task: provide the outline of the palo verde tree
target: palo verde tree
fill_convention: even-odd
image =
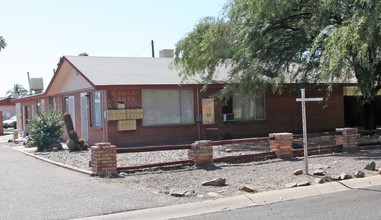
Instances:
[[[374,111],[375,97],[381,86],[381,1],[377,0],[231,0],[225,6],[223,16],[219,18],[205,18],[198,23],[195,28],[176,44],[174,66],[178,68],[184,78],[200,74],[207,82],[214,77],[215,69],[221,65],[230,65],[229,79],[224,89],[220,92],[221,96],[229,95],[237,86],[242,94],[254,94],[264,91],[270,84],[274,92],[280,92],[285,81],[290,79],[294,82],[302,83],[335,82],[353,77],[357,80],[358,89],[362,94],[362,101],[366,118],[364,128],[369,129],[375,128]],[[293,64],[297,64],[297,68],[289,68]]]

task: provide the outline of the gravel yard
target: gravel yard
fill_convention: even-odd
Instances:
[[[283,189],[287,183],[307,181],[314,182],[316,177],[307,175],[301,175],[297,176],[293,175],[293,171],[299,169],[304,169],[304,162],[303,157],[297,157],[291,160],[272,159],[247,163],[216,163],[215,166],[203,168],[196,168],[187,166],[172,168],[158,168],[146,169],[142,171],[123,173],[120,174],[121,178],[113,178],[106,181],[124,184],[128,187],[133,187],[138,189],[155,193],[167,193],[173,189],[177,189],[180,191],[187,191],[185,198],[192,200],[197,200],[232,196],[247,193],[240,190],[244,185],[249,185],[259,192],[279,189]],[[365,150],[355,154],[339,153],[334,153],[322,155],[309,156],[309,168],[310,172],[320,168],[324,169],[327,175],[333,176],[346,172],[352,175],[358,171],[362,171],[368,176],[377,174],[376,171],[363,170],[365,166],[372,161],[375,161],[377,168],[381,167],[381,149],[375,150]],[[177,150],[175,151],[149,152],[141,153],[118,154],[118,166],[127,166],[170,161],[183,160],[187,159],[187,150]],[[89,166],[90,156],[90,151],[74,152],[69,153],[67,150],[56,152],[35,152],[35,148],[26,148],[10,143],[9,145],[17,148],[51,160],[87,170],[92,170]],[[214,158],[223,156],[267,152],[270,150],[267,142],[260,142],[262,143],[214,146]],[[320,138],[313,138],[309,140],[309,146],[322,146],[335,144],[335,137],[322,137]],[[226,178],[226,185],[217,187],[215,186],[202,186],[200,183],[217,178]],[[377,137],[369,136],[362,136],[359,142],[367,142],[380,141]],[[301,140],[296,140],[294,144],[301,144]]]

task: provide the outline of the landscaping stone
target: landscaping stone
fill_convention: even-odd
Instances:
[[[364,169],[369,170],[375,170],[376,166],[376,164],[373,160],[372,162],[366,165]]]
[[[299,175],[303,174],[303,170],[302,169],[299,169],[294,171],[293,172],[294,175]]]
[[[180,189],[172,188],[170,192],[169,191],[169,195],[177,197],[181,197],[185,195],[185,194],[189,191]]]
[[[218,178],[213,180],[203,182],[202,185],[205,186],[224,186],[226,183],[226,179],[222,178]]]
[[[361,178],[365,177],[365,173],[361,171],[358,171],[353,175],[357,178]]]
[[[303,186],[307,186],[311,184],[307,181],[302,181],[303,182],[299,182],[297,185],[298,187]]]
[[[341,178],[340,175],[335,175],[337,176],[332,176],[332,180],[334,181],[338,181],[342,179]]]
[[[340,179],[343,180],[352,178],[353,177],[349,174],[345,172],[344,171],[341,175],[340,173]]]
[[[315,179],[315,183],[320,183],[320,184],[328,182],[332,182],[333,180],[334,179],[330,176],[323,176],[325,177]]]
[[[285,188],[292,188],[297,186],[297,183],[293,182],[294,183],[289,183],[285,185]]]
[[[318,176],[324,176],[325,172],[324,170],[320,169],[316,170],[313,172],[313,175]]]
[[[245,191],[251,193],[255,193],[256,191],[254,188],[254,187],[247,185],[245,185],[245,186],[240,189],[240,190]]]
[[[230,153],[232,152],[232,149],[226,149],[225,152]]]

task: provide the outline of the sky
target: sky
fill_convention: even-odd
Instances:
[[[27,71],[32,79],[42,77],[44,81],[44,87],[47,88],[60,57],[66,55],[76,55],[85,52],[92,56],[131,57],[151,57],[151,40],[154,41],[156,58],[160,49],[174,49],[176,43],[192,30],[199,20],[207,16],[220,16],[224,5],[228,0],[67,0],[63,1],[53,0],[0,0],[0,34],[5,40],[8,46],[0,52],[0,97],[4,97],[7,91],[12,88],[14,84],[19,83],[29,90]]]

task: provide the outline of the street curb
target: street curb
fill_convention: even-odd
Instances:
[[[10,148],[23,153],[29,156],[33,157],[42,161],[50,163],[63,168],[71,170],[77,172],[85,174],[92,176],[96,176],[96,174],[94,172],[78,168],[72,166],[57,162],[41,157],[24,151],[18,149],[12,148],[10,146]]]
[[[323,195],[337,192],[348,191],[354,189],[360,189],[377,185],[381,185],[381,175],[377,175],[369,177],[353,179],[335,182],[331,182],[322,184],[316,184],[308,186],[285,189],[237,196],[233,197],[191,203],[179,204],[177,205],[138,210],[91,217],[79,218],[83,220],[88,219],[160,219],[165,219],[180,218],[204,214],[237,209],[253,206],[263,205],[298,199],[315,196]]]

